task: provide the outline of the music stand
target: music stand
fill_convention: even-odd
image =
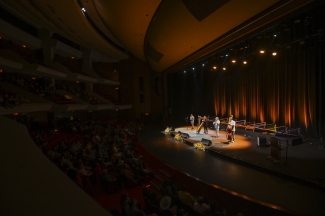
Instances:
[[[280,151],[281,149],[280,140],[274,137],[272,137],[270,138],[271,146],[271,155],[267,157],[268,161],[271,157],[275,159],[274,162],[275,163],[276,163],[281,160],[281,155]]]
[[[285,164],[287,164],[288,148],[289,144],[289,141],[286,137],[286,155]]]

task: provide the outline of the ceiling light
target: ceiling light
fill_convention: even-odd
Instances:
[[[186,73],[185,69],[184,72],[185,73]]]
[[[236,60],[232,60],[232,63],[236,63]]]
[[[226,70],[225,66],[224,68],[223,66],[223,70]]]
[[[217,67],[215,66],[213,66],[214,71]]]
[[[275,56],[278,54],[275,52],[273,52],[272,55]]]
[[[260,50],[260,53],[265,53],[265,51],[264,50]]]
[[[243,64],[247,64],[247,61],[243,61]]]

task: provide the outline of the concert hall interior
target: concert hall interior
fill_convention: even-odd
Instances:
[[[256,216],[325,215],[325,144],[323,140],[325,132],[325,42],[325,0],[217,0],[152,0],[148,1],[106,0],[0,0],[0,164],[0,215],[116,215],[120,216],[139,215],[191,215]],[[187,192],[191,195],[189,204],[181,198]],[[200,204],[203,198],[207,205]]]

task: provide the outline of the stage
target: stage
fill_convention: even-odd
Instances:
[[[144,146],[151,154],[173,167],[210,184],[214,184],[240,194],[245,195],[253,199],[274,205],[306,215],[325,215],[325,210],[323,207],[325,200],[325,169],[324,165],[325,159],[325,150],[319,140],[307,139],[302,139],[302,142],[297,145],[292,145],[292,138],[287,139],[278,137],[281,150],[279,161],[271,156],[271,148],[269,145],[270,135],[248,131],[241,129],[236,130],[235,143],[229,143],[226,138],[226,130],[220,130],[220,136],[216,139],[214,130],[209,127],[208,134],[196,133],[196,129],[191,129],[185,126],[176,127],[174,132],[180,132],[189,135],[189,138],[182,141],[175,140],[172,134],[166,134],[163,128],[151,125],[143,129],[140,134],[140,139]],[[211,141],[211,146],[206,145],[206,151],[197,150],[193,147],[193,143],[199,142],[203,139]],[[257,137],[262,137],[266,139],[267,143],[267,147],[258,147]]]

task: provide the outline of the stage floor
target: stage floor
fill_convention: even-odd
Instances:
[[[325,178],[325,149],[320,146],[317,140],[307,139],[303,139],[303,143],[295,146],[288,145],[285,139],[281,137],[281,159],[276,164],[273,158],[267,159],[271,153],[271,147],[257,147],[257,136],[262,136],[269,140],[270,136],[263,134],[241,130],[237,130],[235,138],[235,143],[228,143],[226,137],[226,132],[221,129],[219,138],[215,138],[215,130],[209,129],[208,134],[197,134],[195,129],[191,129],[185,126],[174,128],[178,132],[187,133],[190,137],[186,142],[177,141],[169,134],[165,134],[164,129],[153,125],[143,128],[140,134],[140,139],[145,148],[153,155],[171,166],[183,171],[204,181],[227,189],[237,193],[242,194],[254,199],[307,215],[325,215],[325,209],[323,206],[325,202],[324,182]],[[193,142],[201,141],[202,138],[211,140],[212,146],[206,146],[206,152],[194,149],[192,145]]]

